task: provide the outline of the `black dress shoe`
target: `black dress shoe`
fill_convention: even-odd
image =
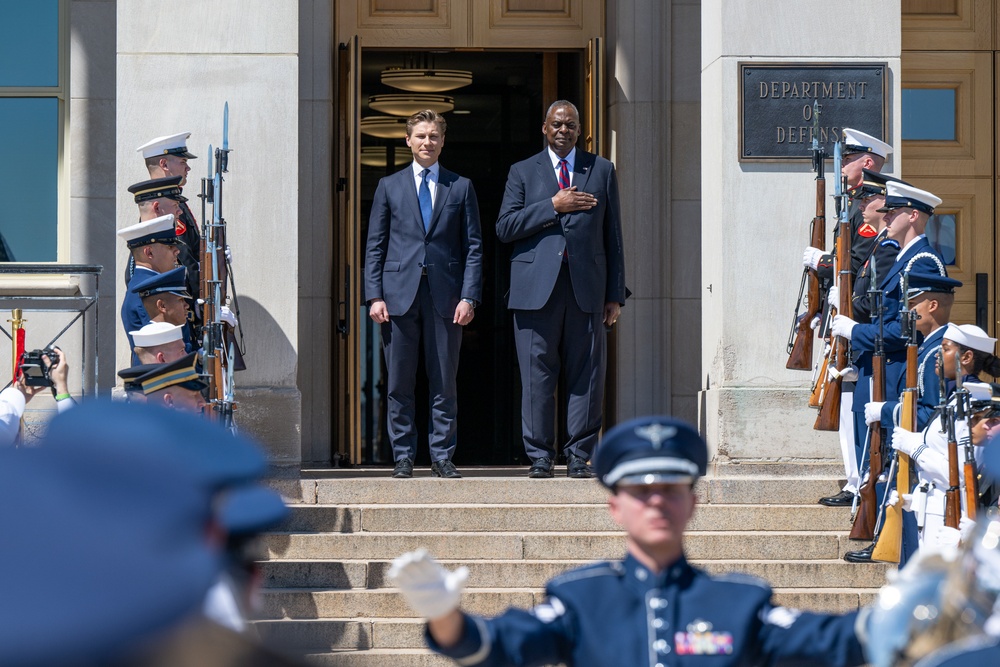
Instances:
[[[592,478],[594,474],[584,458],[570,454],[567,457],[567,477],[581,479]]]
[[[531,466],[528,474],[529,478],[549,478],[553,477],[553,463],[551,459],[547,457],[542,457],[534,461]]]
[[[872,544],[865,548],[857,551],[849,551],[844,556],[845,561],[853,563],[872,563],[872,555],[875,545],[874,541]]]
[[[454,464],[449,459],[444,459],[442,460],[433,462],[431,466],[432,473],[437,477],[454,479],[463,477],[457,470]]]
[[[394,470],[392,474],[392,478],[412,478],[413,474],[413,463],[411,459],[404,457],[396,462]]]
[[[825,506],[834,507],[838,507],[851,506],[855,497],[853,493],[845,490],[833,496],[826,497],[819,499],[818,503]]]

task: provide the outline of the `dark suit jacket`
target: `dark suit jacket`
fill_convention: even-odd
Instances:
[[[450,320],[460,299],[465,297],[481,302],[482,264],[482,242],[477,198],[470,180],[440,168],[432,221],[429,230],[425,235],[411,163],[401,171],[381,179],[376,191],[370,217],[366,257],[365,291],[367,300],[385,299],[390,317],[404,314],[412,305],[425,267],[434,307],[439,316]]]
[[[547,148],[540,153],[511,167],[496,229],[500,241],[514,244],[511,262],[511,282],[507,305],[510,309],[537,310],[545,306],[554,287],[561,265],[563,252],[568,251],[570,276],[578,306],[585,312],[602,312],[606,302],[625,303],[624,259],[616,172],[613,163],[603,158],[577,149],[572,183],[578,190],[593,193],[599,202],[592,210],[557,215],[550,200],[559,189]]]

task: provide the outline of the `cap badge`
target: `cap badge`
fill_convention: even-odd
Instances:
[[[651,442],[654,449],[660,450],[663,441],[675,436],[677,432],[677,428],[670,426],[664,426],[660,424],[652,424],[645,426],[635,428],[636,435]]]

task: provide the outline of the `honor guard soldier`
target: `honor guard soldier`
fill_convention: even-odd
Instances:
[[[165,322],[184,327],[183,336],[186,351],[193,351],[189,321],[189,300],[191,295],[186,291],[185,267],[178,267],[164,273],[150,276],[141,280],[134,280],[129,288],[130,292],[136,294],[141,301],[142,308],[148,317],[147,322]],[[133,352],[133,363],[139,363],[134,351],[135,343],[129,334],[129,342]],[[136,330],[141,327],[134,326],[126,331]]]
[[[197,369],[198,355],[195,351],[171,363],[158,365],[135,380],[140,384],[147,403],[164,406],[168,408],[186,410],[194,412],[201,412],[207,404],[202,395],[202,391],[208,387]]]
[[[142,376],[158,367],[160,364],[152,363],[154,364],[140,364],[124,369],[119,370],[117,374],[123,381],[124,400],[129,403],[135,403],[142,404],[146,403],[145,396],[142,391],[142,386],[138,379]]]
[[[868,169],[863,169],[863,180],[860,186],[848,190],[852,203],[858,205],[862,228],[876,230],[875,241],[853,279],[852,308],[856,321],[867,323],[871,321],[869,292],[873,277],[878,280],[890,270],[896,259],[900,248],[895,240],[887,238],[883,216],[878,210],[884,203],[887,182],[899,180]],[[857,359],[852,359],[852,365],[842,385],[841,418],[839,432],[847,482],[839,494],[819,499],[819,503],[828,506],[851,506],[868,464],[864,459],[864,429],[860,413],[864,411],[864,405],[855,405],[853,399],[855,382],[869,382],[869,377],[858,377]],[[817,270],[822,281],[833,285],[832,256],[828,256],[819,262]],[[839,304],[839,290],[834,286],[828,292],[827,303]],[[810,247],[804,259],[808,262]]]
[[[198,299],[200,286],[201,234],[197,223],[187,203],[188,199],[181,195],[181,189],[186,184],[189,171],[188,160],[197,158],[187,150],[186,143],[192,133],[185,132],[156,138],[135,149],[142,155],[151,179],[176,178],[179,211],[177,232],[181,245],[180,261],[188,270],[188,291]]]
[[[183,339],[184,326],[172,324],[164,321],[156,321],[147,324],[137,331],[128,332],[134,343],[134,351],[141,364],[159,364],[173,362],[187,354]]]
[[[135,273],[141,281],[172,269],[176,266],[178,252],[173,215],[169,214],[134,224],[118,231],[117,235],[125,241],[131,255],[130,259],[134,263]],[[151,321],[142,305],[141,298],[134,292],[126,291],[121,308],[121,319],[125,332],[137,330]],[[130,337],[130,348],[133,347]]]
[[[600,563],[572,570],[553,579],[546,587],[547,600],[530,611],[514,609],[489,620],[460,612],[459,603],[467,569],[449,573],[421,550],[396,559],[389,573],[410,605],[429,620],[426,638],[432,649],[465,665],[514,666],[564,663],[578,667],[693,665],[709,663],[716,666],[763,664],[863,665],[864,659],[855,631],[856,611],[842,616],[810,613],[773,605],[770,586],[752,577],[740,575],[712,576],[690,565],[684,556],[683,533],[696,508],[695,481],[706,472],[708,456],[705,442],[689,424],[667,417],[644,417],[611,428],[596,450],[595,469],[600,481],[611,493],[607,503],[612,517],[626,532],[627,556],[621,561]]]

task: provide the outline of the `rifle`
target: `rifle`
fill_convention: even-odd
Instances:
[[[815,336],[811,324],[813,319],[820,316],[822,306],[819,277],[817,271],[804,266],[787,346],[789,356],[785,369],[794,370],[809,370],[813,368],[813,341]],[[813,106],[812,157],[813,169],[816,173],[816,192],[815,215],[810,224],[810,246],[821,250],[825,250],[825,203],[826,191],[824,170],[826,155],[819,142],[819,104],[817,99]],[[800,315],[799,310],[808,283],[806,311]]]
[[[949,478],[949,486],[946,492],[945,503],[945,526],[958,529],[961,515],[961,501],[959,485],[958,447],[956,433],[956,421],[963,418],[959,397],[956,392],[956,405],[954,409],[947,405],[946,390],[946,383],[944,375],[944,357],[943,352],[939,351],[939,363],[942,395],[941,400],[945,405],[941,415],[942,423],[942,430],[946,431],[947,435]],[[961,370],[960,355],[956,355],[956,382],[960,382]]]
[[[901,557],[902,535],[902,495],[909,491],[910,467],[910,457],[896,450],[894,464],[897,495],[897,503],[885,507],[883,521],[872,555],[872,561],[899,563]],[[903,335],[908,338],[906,350],[906,388],[902,395],[902,407],[899,425],[904,429],[913,432],[917,432],[917,407],[918,383],[916,328],[916,312],[910,309],[908,292],[909,276],[908,271],[902,277],[902,291],[903,299],[900,310],[901,327]]]
[[[830,314],[831,319],[837,313],[852,317],[852,288],[850,254],[851,250],[851,232],[848,214],[846,179],[839,177],[842,160],[841,142],[836,142],[834,156],[837,176],[835,198],[838,221],[838,231],[836,241],[836,258],[837,270],[836,279],[839,286],[839,303],[835,309],[831,303]],[[821,379],[825,386],[821,391],[820,410],[814,425],[814,430],[831,431],[839,431],[841,398],[842,372],[850,364],[848,342],[843,337],[837,337],[830,341],[834,369]],[[834,375],[834,379],[829,379],[830,374]]]
[[[963,472],[965,487],[965,494],[966,516],[972,520],[976,520],[979,497],[978,473],[975,463],[974,447],[971,437],[971,424],[970,422],[968,439],[964,442],[964,460]],[[969,392],[964,387],[960,360],[956,357],[956,418],[961,419],[967,417],[971,418],[971,410],[967,409],[969,397]]]
[[[226,299],[225,286],[227,271],[225,256],[225,220],[222,214],[224,173],[228,173],[228,103],[224,107],[223,133],[223,147],[214,151],[210,144],[208,152],[208,176],[201,181],[202,217],[202,265],[201,269],[203,306],[202,352],[203,374],[207,379],[209,399],[213,409],[213,416],[227,428],[234,429],[233,412],[235,408],[233,377],[233,365],[234,345],[226,343],[225,324],[222,320],[222,307]],[[211,216],[207,215],[207,206],[211,204]]]
[[[869,475],[859,489],[860,506],[853,522],[850,539],[866,540],[873,539],[878,516],[878,501],[876,493],[876,482],[882,474],[882,455],[883,433],[881,423],[869,425]],[[877,288],[878,282],[875,272],[874,254],[872,260],[872,277],[868,294],[871,314],[879,318],[879,327],[872,358],[873,373],[872,400],[878,402],[886,401],[884,342],[883,344],[883,293]]]

